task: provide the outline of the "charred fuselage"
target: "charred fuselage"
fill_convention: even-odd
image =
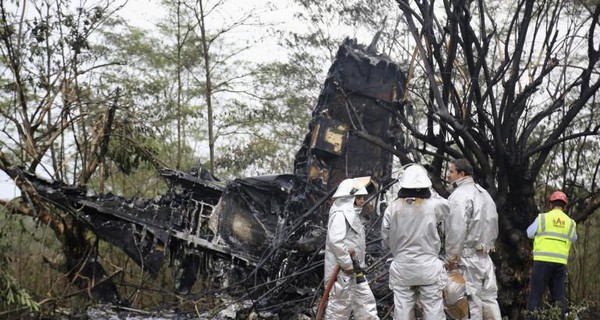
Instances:
[[[396,116],[401,112],[405,77],[399,66],[385,57],[369,51],[351,40],[346,40],[341,46],[330,69],[303,143],[296,155],[293,174],[243,178],[224,183],[201,168],[188,172],[166,169],[159,171],[168,183],[170,191],[156,199],[127,199],[112,195],[88,196],[84,190],[73,191],[69,186],[41,181],[29,175],[40,194],[70,211],[101,239],[124,250],[132,259],[152,275],[157,275],[166,258],[176,270],[177,290],[179,294],[189,294],[198,274],[214,283],[211,287],[239,297],[247,296],[260,301],[265,308],[294,298],[304,302],[294,306],[304,309],[314,303],[314,297],[321,286],[323,253],[331,195],[341,181],[349,177],[370,176],[373,180],[368,190],[373,194],[380,192],[392,179],[393,146],[401,145],[401,128]],[[385,256],[378,243],[379,218],[382,207],[375,195],[364,211],[369,238],[368,262],[372,263]],[[385,278],[377,278],[377,272],[372,272],[373,285],[386,289]]]

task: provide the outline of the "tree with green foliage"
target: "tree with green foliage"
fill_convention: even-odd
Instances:
[[[105,60],[91,49],[91,38],[112,13],[111,2],[96,6],[72,8],[67,1],[57,1],[0,3],[0,63],[4,70],[0,77],[3,89],[0,97],[1,131],[0,168],[11,177],[21,191],[22,197],[1,203],[10,213],[28,216],[51,228],[62,245],[65,258],[65,271],[73,285],[90,289],[84,292],[93,297],[100,291],[114,292],[114,300],[118,300],[117,294],[107,277],[106,271],[93,257],[97,249],[93,240],[88,237],[86,230],[76,218],[63,212],[60,205],[41,198],[32,185],[22,178],[25,173],[36,173],[57,181],[69,182],[80,187],[95,183],[104,191],[105,179],[109,174],[107,163],[122,165],[125,158],[111,157],[111,135],[133,136],[122,131],[119,125],[120,91],[117,87],[101,85],[103,78],[102,71],[115,63]],[[3,279],[11,279],[8,274]]]
[[[246,10],[231,10],[236,6],[226,1],[200,1],[196,0],[162,4],[171,12],[160,28],[163,39],[168,39],[170,34],[175,34],[177,41],[174,51],[181,64],[178,74],[184,76],[184,88],[193,103],[200,107],[193,112],[194,118],[186,120],[186,131],[200,133],[190,135],[189,140],[195,139],[195,143],[208,141],[208,160],[203,154],[204,148],[196,148],[197,158],[207,163],[207,167],[212,173],[232,177],[244,170],[256,166],[255,161],[261,161],[256,150],[254,156],[249,156],[245,151],[260,148],[268,154],[276,153],[275,148],[261,147],[266,139],[258,137],[260,132],[272,139],[277,140],[271,133],[271,129],[266,126],[269,119],[262,104],[265,100],[256,85],[260,70],[256,64],[246,59],[245,53],[262,41],[261,37],[255,37],[250,41],[239,36],[240,30],[264,27],[252,6]],[[241,158],[252,158],[252,161],[238,161],[232,165],[229,153],[233,149],[242,151]]]

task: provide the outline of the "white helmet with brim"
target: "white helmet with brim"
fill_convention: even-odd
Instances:
[[[420,189],[429,188],[433,185],[428,175],[427,170],[423,166],[416,164],[411,164],[405,168],[403,173],[399,179],[399,184],[401,188],[406,189]]]
[[[366,188],[369,184],[371,182],[371,178],[368,176],[364,177],[361,177],[345,179],[338,185],[337,189],[332,198],[337,198],[346,196],[367,195],[368,193]]]

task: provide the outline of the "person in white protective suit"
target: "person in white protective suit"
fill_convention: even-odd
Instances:
[[[449,270],[459,268],[465,279],[469,306],[470,319],[501,320],[501,315],[497,299],[497,288],[494,264],[488,253],[495,251],[494,243],[498,235],[498,216],[495,203],[488,192],[482,187],[474,182],[472,177],[473,169],[469,162],[465,159],[455,159],[450,162],[448,178],[454,189],[449,198],[450,214],[445,222],[445,259]]]
[[[339,263],[340,269],[336,281],[330,292],[324,320],[349,319],[353,312],[354,319],[368,320],[378,318],[375,299],[367,281],[357,283],[349,250],[354,250],[356,255],[360,262],[360,267],[364,269],[366,243],[364,226],[359,217],[364,200],[364,196],[368,194],[366,187],[370,182],[370,176],[351,179],[347,179],[341,182],[333,196],[334,201],[330,209],[325,251],[325,284],[333,275],[333,271]]]
[[[432,195],[430,188],[432,184],[424,167],[413,163],[405,169],[399,180],[400,191],[397,198],[389,206],[384,213],[381,233],[384,244],[389,247],[393,257],[389,272],[389,285],[394,293],[394,319],[399,320],[413,319],[413,309],[418,298],[422,307],[423,316],[424,320],[438,320],[445,319],[442,291],[446,285],[447,277],[444,267],[444,263],[439,257],[441,242],[437,227],[448,216],[449,208],[446,199]]]

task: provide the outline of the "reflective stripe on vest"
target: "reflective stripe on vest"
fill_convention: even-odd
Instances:
[[[534,241],[534,247],[533,254],[534,260],[558,263],[563,264],[567,264],[572,238],[573,240],[575,229],[575,222],[560,210],[556,209],[538,216],[538,229]]]

